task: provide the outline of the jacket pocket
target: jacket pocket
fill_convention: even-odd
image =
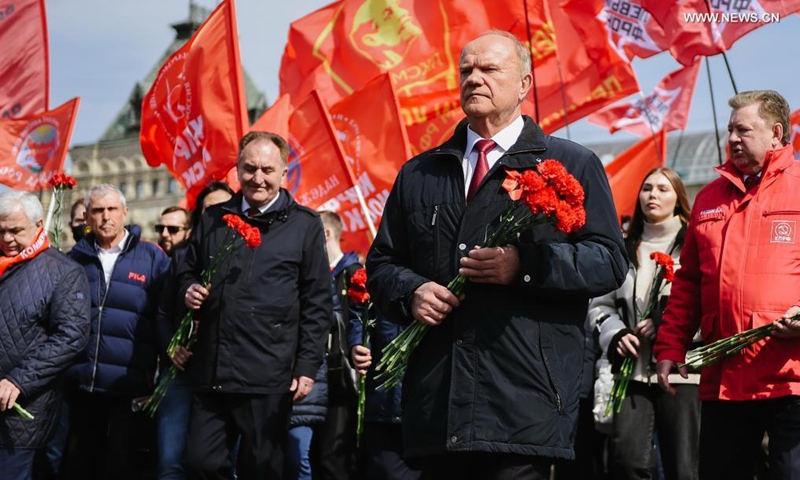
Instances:
[[[758,261],[754,264],[758,272],[765,271],[769,273],[795,273],[797,259],[800,258],[800,244],[797,237],[797,230],[800,225],[800,210],[775,208],[777,209],[762,212],[761,223],[753,227],[758,229],[756,234],[758,239]]]
[[[546,373],[552,393],[554,404],[559,414],[565,414],[570,405],[577,402],[579,394],[583,369],[583,339],[579,332],[580,328],[568,325],[554,324],[542,322],[540,326],[540,349]]]

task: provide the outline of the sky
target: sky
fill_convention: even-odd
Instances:
[[[188,18],[189,0],[46,0],[49,30],[51,75],[50,104],[52,109],[75,96],[83,97],[72,138],[72,145],[92,143],[98,139],[127,100],[136,81],[147,74],[174,39],[174,31],[169,25]],[[785,95],[793,110],[800,108],[800,64],[795,49],[800,43],[800,16],[792,15],[748,34],[737,42],[727,54],[738,90],[773,89]],[[290,23],[328,4],[331,0],[238,0],[236,4],[243,66],[271,103],[279,94],[279,69]],[[714,128],[707,73],[703,67],[698,80],[687,131],[706,131]],[[645,60],[635,59],[633,64],[643,91],[647,94],[666,74],[680,67],[666,52]],[[727,100],[734,92],[721,56],[709,58],[719,127],[725,130],[729,114]],[[577,142],[600,142],[636,138],[622,131],[612,136],[602,128],[580,121],[570,126],[569,137]],[[196,4],[212,8],[218,3],[214,0],[194,0]],[[568,136],[563,128],[556,135]]]

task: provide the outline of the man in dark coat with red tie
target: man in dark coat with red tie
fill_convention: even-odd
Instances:
[[[599,158],[580,145],[544,134],[530,118],[521,115],[521,105],[532,84],[529,50],[508,32],[492,31],[465,45],[460,58],[461,103],[467,119],[445,143],[410,160],[402,168],[387,201],[380,229],[367,258],[368,288],[381,313],[398,324],[421,322],[431,327],[411,357],[403,385],[403,427],[405,455],[422,467],[423,478],[496,479],[502,478],[549,479],[551,458],[572,458],[582,372],[584,322],[589,299],[617,288],[623,282],[628,264],[606,176]],[[525,171],[548,159],[560,161],[585,190],[586,224],[569,236],[549,224],[532,227],[511,244],[496,248],[478,248],[512,200],[502,186],[506,170]],[[464,296],[458,299],[444,286],[459,273],[469,277]]]

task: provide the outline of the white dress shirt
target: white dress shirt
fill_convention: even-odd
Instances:
[[[95,243],[98,252],[98,256],[102,266],[105,279],[106,290],[108,289],[115,264],[119,256],[124,250],[129,238],[129,232],[125,228],[122,240],[116,245],[108,249],[104,249],[99,246],[99,244]]]
[[[262,213],[266,212],[278,199],[280,196],[280,190],[276,195],[271,201],[264,205],[258,208],[259,212]],[[242,201],[241,211],[246,214],[251,207],[245,198],[243,196]]]
[[[487,153],[487,161],[490,171],[499,158],[518,140],[523,129],[524,123],[522,116],[518,116],[513,122],[491,138],[497,144],[492,150]],[[462,163],[465,181],[465,197],[468,192],[469,186],[477,164],[478,158],[478,151],[474,148],[476,143],[483,138],[468,127],[467,134],[467,138],[464,161]]]

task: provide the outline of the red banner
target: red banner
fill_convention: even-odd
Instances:
[[[640,0],[644,8],[649,11],[667,33],[669,49],[674,58],[686,66],[692,65],[698,56],[711,56],[731,48],[738,39],[757,28],[777,22],[783,17],[800,10],[800,0],[768,0],[726,1],[686,0],[681,2],[657,0]]]
[[[243,136],[247,123],[246,111],[233,0],[223,0],[187,43],[172,55],[161,68],[152,86],[143,99],[140,141],[143,153],[150,166],[165,165],[187,190],[188,204],[193,204],[194,197],[212,180],[224,178],[229,169],[236,164],[238,141]]]
[[[697,61],[693,66],[683,68],[673,72],[664,77],[651,94],[631,102],[620,103],[604,109],[590,116],[588,121],[597,125],[608,128],[612,134],[620,130],[628,131],[644,138],[652,135],[663,128],[668,132],[675,130],[684,130],[687,122],[694,90],[699,72],[701,62]]]
[[[663,165],[663,161],[666,157],[666,135],[663,130],[656,134],[635,144],[621,154],[605,167],[611,188],[617,214],[619,218],[633,214],[639,193],[639,187],[643,180],[646,173],[652,169]]]
[[[790,121],[790,143],[793,145],[795,153],[795,158],[800,159],[800,108],[791,114]]]
[[[355,180],[360,189],[374,226],[378,227],[385,203],[400,168],[411,156],[407,146],[407,137],[390,77],[385,74],[374,79],[361,89],[330,108],[330,117]],[[366,254],[372,239],[363,210],[353,187],[332,198],[319,208],[331,210],[339,214],[343,222],[342,244],[345,251],[355,251]]]
[[[67,153],[80,99],[75,98],[53,110],[19,119],[0,120],[0,182],[14,189],[32,191],[51,188],[47,183],[53,175],[62,171]]]
[[[48,45],[46,17],[44,0],[8,0],[0,5],[0,90],[0,119],[26,117],[48,110],[49,74]]]
[[[591,36],[599,34],[596,30],[588,27],[598,20],[604,24],[608,45],[615,49],[621,57],[632,60],[634,56],[642,58],[647,58],[667,49],[668,43],[664,32],[661,26],[641,5],[641,0],[617,0],[613,1],[597,0],[568,0],[562,4],[563,10],[573,21],[584,40],[590,43],[596,42]]]

